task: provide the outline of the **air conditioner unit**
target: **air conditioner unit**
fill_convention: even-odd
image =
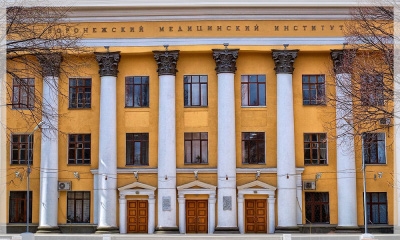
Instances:
[[[58,190],[61,191],[67,191],[71,190],[71,182],[69,181],[63,181],[61,182],[62,181],[58,182]]]
[[[316,182],[314,181],[304,181],[303,184],[303,189],[306,190],[315,190],[316,188]]]
[[[379,124],[383,126],[389,126],[391,122],[391,119],[389,118],[382,118],[379,120]]]

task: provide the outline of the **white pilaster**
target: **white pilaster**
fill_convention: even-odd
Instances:
[[[179,231],[181,234],[185,234],[186,232],[186,219],[185,198],[183,194],[180,194],[178,199],[179,207]]]
[[[58,228],[58,184],[58,117],[56,116],[58,113],[58,77],[46,76],[43,80],[43,109],[45,113],[42,119],[44,123],[42,127],[41,150],[41,160],[40,165],[41,169],[40,180],[40,208],[39,229],[43,228],[44,229]],[[52,116],[46,116],[46,114],[50,114]]]
[[[95,53],[100,69],[101,86],[100,91],[100,116],[99,139],[98,187],[99,203],[98,210],[99,208],[98,232],[114,232],[118,231],[117,223],[115,214],[109,214],[117,211],[117,148],[116,109],[116,83],[118,70],[117,70],[120,57],[119,52],[107,52],[105,53]]]
[[[278,227],[297,227],[297,217],[296,180],[295,157],[294,126],[293,93],[292,82],[292,76],[294,59],[297,57],[297,50],[273,50],[273,58],[275,62],[275,67],[277,79],[277,176],[278,198]]]
[[[93,204],[94,204],[93,211],[94,211],[93,215],[94,219],[93,222],[94,224],[98,224],[99,208],[99,197],[98,188],[99,190],[98,181],[99,176],[98,174],[94,174],[93,177],[93,197],[94,195]]]
[[[210,194],[208,200],[208,232],[209,234],[213,234],[215,229],[215,210],[216,198],[215,194]]]
[[[244,228],[244,198],[243,194],[238,194],[238,225],[239,231],[242,235],[243,234],[245,233]]]
[[[127,232],[127,221],[126,223],[127,215],[127,205],[126,207],[127,201],[124,195],[120,195],[119,204],[119,225],[120,233],[122,234],[126,234]],[[150,215],[149,216],[150,218]]]
[[[153,234],[155,230],[155,199],[154,195],[149,195],[148,200],[148,232],[149,234]]]
[[[268,206],[268,232],[269,234],[273,234],[275,231],[275,199],[274,195],[270,195],[267,200]]]
[[[302,224],[302,215],[303,217],[302,208],[299,206],[303,206],[302,203],[302,178],[301,173],[297,172],[296,177],[296,190],[297,208],[296,206],[297,214],[297,224]]]

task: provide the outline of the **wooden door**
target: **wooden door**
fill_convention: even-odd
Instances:
[[[186,233],[208,233],[208,200],[186,200]]]
[[[127,218],[127,232],[130,233],[148,233],[148,201],[146,200],[128,200],[127,203],[128,211]]]
[[[245,202],[245,229],[246,233],[266,233],[267,231],[267,218],[266,203],[266,199],[246,199]]]

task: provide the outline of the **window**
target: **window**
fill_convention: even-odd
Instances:
[[[364,133],[363,136],[363,144],[364,160],[366,164],[385,164],[386,162],[385,145],[385,133]]]
[[[206,132],[197,132],[195,133],[184,133],[184,139],[185,163],[190,164],[207,164],[208,162],[208,133]]]
[[[306,222],[311,223],[329,223],[330,221],[329,206],[329,193],[323,192],[305,192],[306,218]]]
[[[90,164],[91,160],[91,135],[89,134],[70,134],[69,137],[69,145],[68,160],[68,164]]]
[[[362,105],[367,106],[380,106],[384,105],[384,90],[383,75],[363,75],[361,80],[361,94],[360,92]]]
[[[19,135],[14,133],[11,137],[11,164],[27,164],[28,158],[28,156],[30,160],[30,164],[32,164],[33,156],[32,148],[33,146],[33,136],[31,136],[31,138],[28,143],[29,134],[23,134]]]
[[[241,78],[241,91],[242,95],[241,96],[242,106],[266,106],[266,79],[265,75],[242,75]]]
[[[366,194],[367,210],[367,215],[368,223],[379,224],[386,224],[388,223],[387,218],[387,197],[386,192],[367,192]]]
[[[10,193],[9,206],[9,223],[26,223],[27,221],[27,192],[25,191],[11,191]],[[32,220],[32,191],[30,191],[29,194],[29,213],[30,211],[29,217],[29,221],[31,224]]]
[[[147,133],[127,133],[126,136],[126,165],[148,165],[148,154],[149,134]]]
[[[324,133],[305,133],[304,136],[304,160],[305,164],[313,165],[322,164],[327,164],[327,147],[326,134]]]
[[[184,106],[207,106],[208,104],[208,76],[206,75],[185,75],[184,78]]]
[[[90,223],[90,191],[70,191],[68,192],[67,193],[67,223]]]
[[[125,93],[126,91],[125,100],[125,106],[128,107],[148,107],[149,105],[149,77],[147,76],[136,76],[132,77],[126,77],[125,80]]]
[[[303,98],[303,105],[320,105],[325,104],[325,76],[323,75],[304,75],[302,76]]]
[[[12,108],[15,109],[29,109],[34,107],[35,86],[35,82],[33,78],[14,78],[13,81],[13,89]]]
[[[73,78],[69,80],[69,108],[90,108],[91,106],[91,79],[85,78]]]
[[[243,132],[242,135],[242,161],[243,163],[254,164],[264,164],[265,162],[265,134],[261,132]]]

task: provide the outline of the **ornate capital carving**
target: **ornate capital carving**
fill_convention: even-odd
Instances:
[[[175,50],[171,51],[153,51],[156,62],[158,67],[157,71],[159,76],[164,75],[176,75],[177,70],[176,67],[179,54],[179,50]]]
[[[116,52],[95,52],[94,54],[96,55],[96,59],[99,65],[99,71],[100,77],[107,76],[112,76],[116,77],[118,73],[118,64],[120,60],[120,52],[118,51]]]
[[[331,50],[331,58],[333,62],[333,66],[335,74],[348,73],[350,69],[349,66],[352,62],[354,58],[355,54],[355,50],[354,50],[353,50],[333,49],[335,50]]]
[[[60,69],[60,65],[62,61],[62,57],[61,53],[51,53],[47,54],[42,54],[36,55],[36,57],[40,64],[42,68],[42,76],[45,77],[50,76],[55,77],[59,77]]]
[[[225,48],[227,49],[213,49],[213,58],[214,58],[216,62],[216,66],[215,71],[216,69],[217,74],[222,73],[235,73],[236,69],[236,60],[238,57],[238,53],[239,49],[229,49]]]
[[[274,50],[273,48],[272,53],[272,57],[275,63],[275,68],[273,69],[277,72],[275,74],[284,73],[292,74],[294,70],[293,64],[299,50]]]

